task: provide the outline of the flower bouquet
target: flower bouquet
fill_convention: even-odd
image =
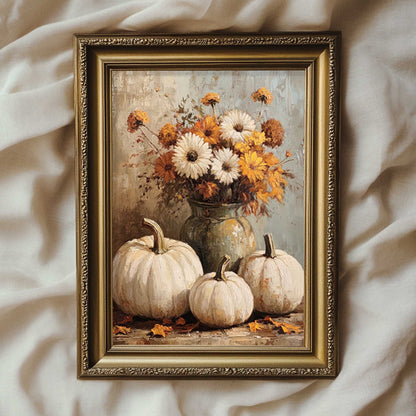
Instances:
[[[242,204],[244,214],[269,215],[268,204],[271,199],[282,202],[288,178],[294,176],[283,167],[291,158],[291,153],[286,151],[284,157],[280,159],[273,153],[273,149],[281,146],[284,138],[284,130],[280,122],[273,118],[262,120],[262,108],[273,101],[272,93],[263,87],[254,92],[250,97],[260,105],[258,115],[251,115],[238,109],[232,109],[222,114],[216,114],[215,110],[221,96],[212,92],[205,95],[199,104],[193,98],[191,108],[186,108],[186,99],[183,99],[173,115],[174,121],[163,125],[157,133],[148,127],[149,117],[144,110],[136,110],[128,115],[127,123],[129,132],[138,134],[137,142],[147,142],[151,150],[147,153],[152,160],[147,162],[150,167],[150,177],[156,181],[166,203],[187,198],[198,201],[215,204]],[[205,108],[209,108],[209,114],[205,113]],[[145,192],[150,188],[144,185]],[[151,180],[147,174],[146,181]]]

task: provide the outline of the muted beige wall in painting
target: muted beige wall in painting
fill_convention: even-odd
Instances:
[[[275,118],[281,122],[285,130],[285,138],[281,147],[275,150],[276,156],[283,160],[285,152],[289,149],[295,159],[284,166],[295,175],[295,179],[290,179],[282,205],[275,201],[270,204],[271,217],[248,217],[254,229],[258,248],[263,248],[263,233],[272,232],[277,247],[282,249],[293,255],[303,264],[304,253],[304,112],[305,90],[303,71],[114,71],[112,78],[112,128],[111,135],[113,151],[112,159],[113,175],[112,187],[113,225],[113,252],[126,241],[148,233],[140,227],[141,219],[145,216],[152,218],[160,223],[168,237],[179,238],[180,228],[191,212],[185,201],[170,209],[157,201],[161,191],[148,178],[152,174],[154,155],[148,154],[153,148],[145,142],[136,143],[137,134],[128,132],[126,122],[128,114],[136,109],[146,111],[150,119],[148,127],[156,133],[166,122],[174,122],[173,115],[180,101],[188,96],[187,103],[193,98],[197,104],[207,92],[216,92],[221,96],[221,102],[216,109],[217,115],[232,109],[239,109],[247,112],[256,118],[260,108],[259,104],[252,101],[250,96],[253,91],[264,86],[273,93],[274,99],[271,105],[263,106],[262,119]]]

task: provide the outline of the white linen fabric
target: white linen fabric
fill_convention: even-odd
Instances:
[[[0,415],[293,415],[416,415],[416,302],[416,141],[416,4],[414,0],[379,1],[303,0],[281,1],[228,0],[143,0],[139,1],[85,0],[2,0],[0,7],[0,234],[0,260],[1,274],[0,297]],[[261,32],[286,30],[341,30],[343,34],[342,65],[342,122],[340,156],[341,217],[339,294],[340,374],[335,380],[245,381],[241,380],[155,381],[81,381],[76,379],[75,217],[72,33],[126,31],[180,33],[217,31],[232,32]]]

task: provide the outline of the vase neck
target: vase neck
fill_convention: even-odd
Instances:
[[[191,208],[193,216],[199,217],[210,218],[222,219],[229,218],[237,218],[241,216],[241,212],[242,204],[238,203],[224,204],[220,204],[206,203],[193,200],[189,199],[188,202]]]

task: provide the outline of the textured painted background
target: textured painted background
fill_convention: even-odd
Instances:
[[[217,92],[221,98],[221,102],[216,108],[217,115],[236,108],[247,112],[256,118],[261,104],[253,102],[250,96],[253,91],[264,86],[273,93],[274,99],[271,105],[263,106],[263,114],[265,118],[275,118],[281,122],[285,130],[285,138],[281,147],[275,150],[276,157],[283,158],[286,150],[290,150],[294,156],[294,160],[286,165],[295,175],[295,179],[290,179],[282,205],[273,200],[270,206],[272,216],[259,218],[252,216],[247,217],[254,228],[258,248],[264,248],[263,237],[264,232],[272,232],[276,246],[295,256],[303,265],[304,225],[304,112],[305,89],[303,71],[114,71],[112,81],[113,202],[113,251],[117,250],[119,246],[128,240],[148,233],[140,228],[141,220],[145,215],[161,223],[167,237],[178,238],[180,229],[183,223],[190,214],[190,210],[186,202],[182,203],[173,211],[155,202],[160,191],[145,179],[152,173],[152,165],[146,165],[142,162],[154,160],[154,155],[146,155],[152,148],[148,145],[136,142],[137,134],[128,132],[126,122],[128,114],[137,108],[146,111],[150,119],[149,128],[156,132],[167,122],[174,122],[173,114],[179,102],[188,95],[198,103],[207,92]]]

